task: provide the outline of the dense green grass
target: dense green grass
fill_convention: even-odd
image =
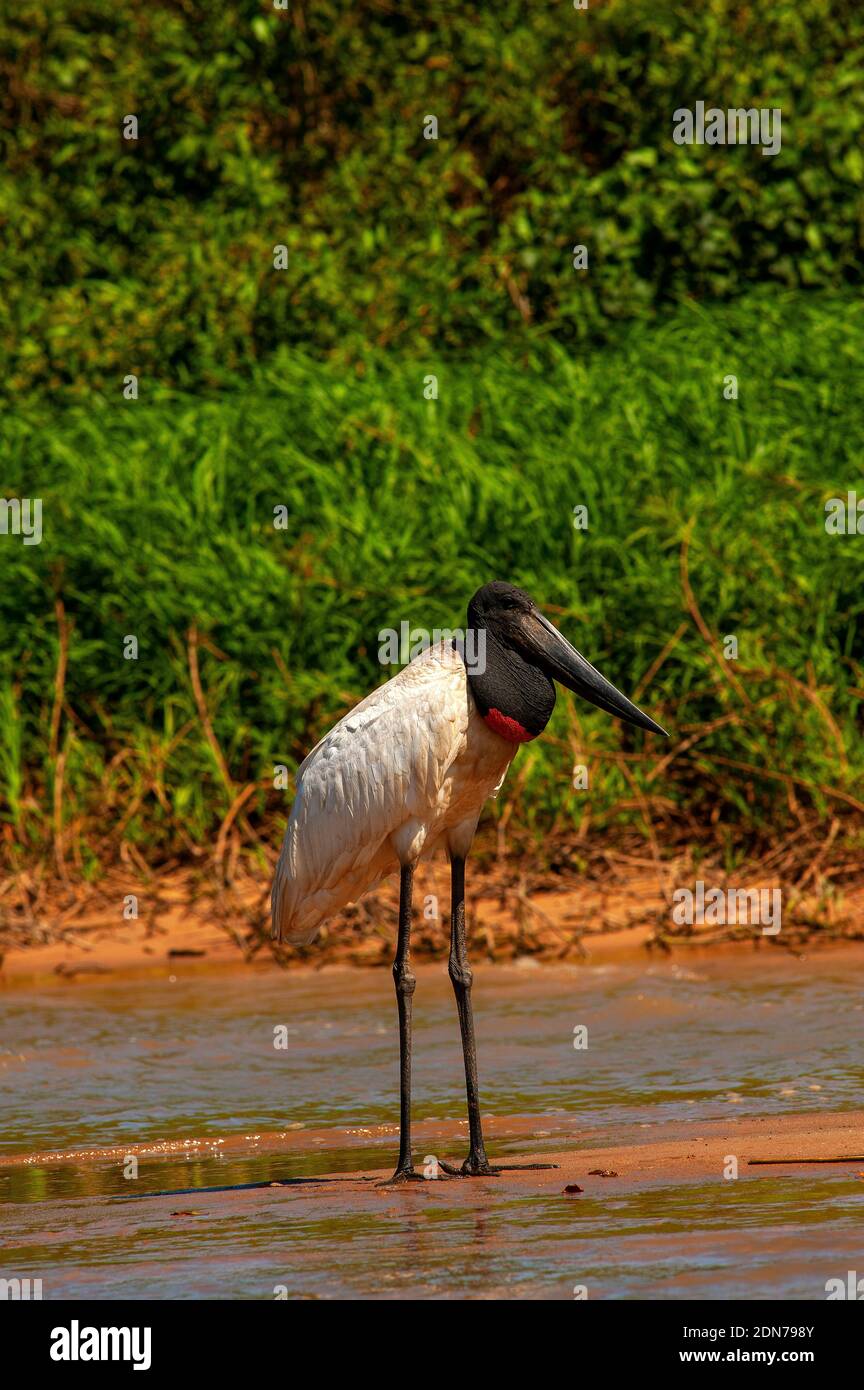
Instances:
[[[551,348],[543,358],[488,356],[459,363],[366,357],[362,371],[343,373],[287,351],[249,385],[208,400],[143,393],[138,401],[0,417],[6,496],[42,497],[44,538],[37,547],[0,535],[0,728],[9,853],[28,856],[46,849],[62,820],[65,853],[91,874],[124,837],[155,859],[210,841],[241,787],[260,781],[243,814],[286,814],[287,796],[272,789],[273,764],[295,762],[332,721],[386,675],[376,658],[379,628],[460,624],[472,589],[494,576],[525,584],[587,656],[673,732],[664,748],[563,695],[548,735],[520,754],[504,794],[538,832],[590,818],[595,829],[660,815],[686,821],[697,835],[716,822],[743,837],[783,823],[795,801],[835,810],[864,795],[860,705],[864,675],[864,536],[826,535],[824,502],[857,487],[862,497],[864,310],[858,301],[774,297],[714,312],[686,308],[660,328],[630,330],[613,348],[579,358]],[[228,777],[221,771],[190,682],[188,632],[198,627],[201,683]],[[61,702],[57,703],[58,616],[71,626]],[[590,765],[590,790],[570,790],[572,765]],[[739,661],[724,661],[718,647],[729,633],[739,640]],[[738,374],[740,399],[723,400],[723,377]],[[645,677],[676,632],[680,636],[646,689]],[[423,399],[423,378],[439,375],[439,400]],[[573,528],[573,507],[589,507],[588,531]],[[127,634],[140,640],[138,661],[122,658]],[[288,506],[289,529],[274,529],[274,508]],[[682,548],[693,598],[682,583]]]

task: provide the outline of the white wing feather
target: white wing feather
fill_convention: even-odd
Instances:
[[[273,935],[289,942],[308,942],[324,919],[374,885],[384,875],[431,846],[446,828],[478,815],[483,803],[499,787],[515,749],[486,729],[475,708],[461,654],[449,643],[440,643],[426,651],[344,717],[312,750],[298,770],[296,793],[274,879],[272,898]]]

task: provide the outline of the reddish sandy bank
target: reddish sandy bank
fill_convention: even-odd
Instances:
[[[149,901],[142,889],[142,918],[124,922],[116,905],[92,914],[70,910],[68,922],[45,943],[15,938],[0,944],[0,985],[148,974],[185,974],[192,970],[241,966],[254,960],[255,967],[318,969],[325,965],[390,966],[395,944],[396,889],[389,883],[352,909],[356,919],[345,917],[325,927],[318,941],[302,951],[284,951],[279,962],[271,955],[266,930],[266,891],[255,887],[256,930],[245,929],[240,907],[233,916],[229,904],[177,877],[161,885],[157,906],[143,911]],[[669,936],[668,886],[656,874],[632,868],[623,879],[604,886],[589,882],[572,889],[529,893],[522,884],[476,894],[470,913],[470,950],[475,961],[506,962],[528,957],[545,964],[573,961],[605,962],[670,952],[690,962],[707,953],[813,951],[858,950],[864,930],[864,887],[846,893],[843,913],[834,926],[824,924],[813,930],[785,925],[778,936],[763,936],[758,927],[743,926],[732,941],[711,927],[688,934]],[[449,934],[445,908],[448,900],[440,866],[423,866],[418,889],[418,903],[432,889],[442,893],[442,916],[431,922],[417,912],[412,942],[415,961],[446,959]],[[251,888],[241,896],[251,914]]]

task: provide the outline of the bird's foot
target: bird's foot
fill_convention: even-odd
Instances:
[[[391,1177],[378,1185],[386,1187],[395,1186],[410,1182],[424,1182],[433,1181],[441,1175],[437,1172],[416,1171],[412,1166],[399,1166]],[[443,1168],[443,1164],[438,1165]]]
[[[392,1177],[378,1184],[386,1187],[400,1185],[407,1182],[427,1182],[444,1179],[446,1177],[461,1176],[461,1171],[452,1167],[430,1155],[424,1162],[423,1170],[418,1173],[411,1164],[400,1164],[397,1168]]]
[[[496,1176],[500,1170],[491,1166],[486,1159],[479,1160],[469,1155],[461,1166],[452,1165],[441,1159],[437,1160],[439,1167],[447,1176],[460,1178],[471,1176]]]
[[[459,1177],[481,1177],[496,1176],[506,1171],[525,1170],[548,1170],[558,1168],[560,1165],[549,1163],[532,1163],[491,1165],[485,1155],[469,1154],[461,1167],[456,1167],[439,1160],[439,1166],[447,1175]]]
[[[397,1168],[393,1175],[388,1179],[378,1184],[385,1187],[401,1185],[410,1182],[420,1182],[425,1180],[423,1174],[417,1172],[412,1168]]]

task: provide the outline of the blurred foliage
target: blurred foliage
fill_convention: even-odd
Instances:
[[[2,174],[0,178],[0,379],[11,397],[42,388],[118,395],[127,372],[182,388],[216,384],[288,344],[355,362],[369,344],[431,356],[508,336],[515,342],[540,334],[576,344],[601,338],[613,321],[654,314],[663,303],[737,295],[751,283],[830,288],[859,283],[864,175],[864,9],[857,0],[771,0],[737,6],[726,0],[594,0],[580,13],[569,3],[427,3],[413,11],[390,0],[284,0],[233,0],[203,7],[195,0],[158,0],[124,7],[113,0],[18,0],[0,17]],[[699,100],[725,107],[780,107],[783,150],[772,159],[755,147],[675,146],[672,113]],[[589,271],[573,270],[572,247],[588,246]],[[124,116],[138,119],[139,139],[123,139]],[[422,138],[427,115],[438,118],[439,140]],[[287,247],[287,267],[274,269],[273,247]]]
[[[859,487],[864,432],[858,389],[864,367],[864,307],[855,297],[772,293],[713,310],[687,305],[662,326],[631,326],[615,344],[579,360],[554,343],[517,358],[491,352],[441,370],[439,400],[423,399],[424,368],[371,351],[351,372],[284,349],[244,387],[213,401],[167,392],[110,407],[34,404],[0,416],[0,443],[11,492],[43,499],[43,543],[3,537],[4,582],[0,588],[0,775],[7,802],[0,824],[13,859],[50,846],[59,826],[85,872],[95,870],[120,836],[159,857],[211,842],[239,789],[258,782],[243,815],[286,817],[292,791],[273,791],[274,765],[294,766],[331,723],[391,672],[377,658],[383,628],[460,626],[472,590],[495,576],[524,584],[588,658],[672,732],[670,745],[649,739],[563,692],[547,735],[520,751],[501,796],[537,834],[558,827],[645,825],[648,818],[678,820],[698,843],[715,826],[730,837],[776,831],[804,806],[828,817],[864,800],[864,545],[860,536],[827,534],[825,500]],[[201,688],[231,784],[221,775],[195,694],[187,636],[197,626]],[[590,769],[590,794],[571,791],[572,767],[583,761]],[[68,667],[59,685],[60,629],[68,628]],[[739,639],[738,661],[724,659],[719,648],[729,633]],[[738,375],[739,399],[723,399],[724,377]],[[140,640],[138,660],[123,659],[128,634]],[[588,506],[588,530],[573,529],[577,505]]]

